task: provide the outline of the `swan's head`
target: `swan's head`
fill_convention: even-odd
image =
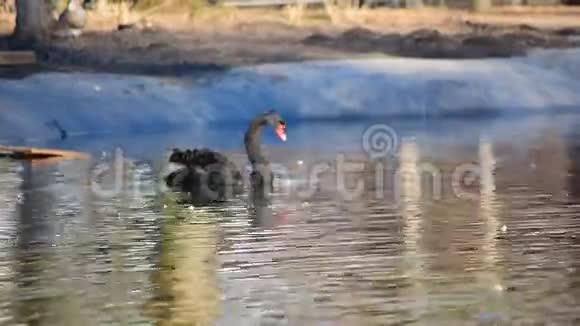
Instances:
[[[269,111],[264,114],[264,119],[266,123],[273,127],[276,133],[282,141],[286,141],[287,137],[285,131],[286,126],[286,122],[284,120],[280,115],[280,114],[273,110]]]

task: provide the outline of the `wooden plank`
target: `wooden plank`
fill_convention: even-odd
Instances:
[[[34,51],[0,51],[0,66],[13,65],[28,65],[36,63],[36,56]]]
[[[91,156],[89,154],[81,152],[60,150],[39,148],[28,147],[6,146],[0,146],[0,157],[6,157],[14,159],[31,160],[49,159],[53,158],[70,159],[87,159]]]

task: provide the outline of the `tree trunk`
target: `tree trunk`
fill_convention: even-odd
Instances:
[[[16,26],[13,35],[17,41],[31,45],[42,42],[48,37],[50,25],[50,0],[16,0]]]

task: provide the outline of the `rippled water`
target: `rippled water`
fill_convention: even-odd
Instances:
[[[460,120],[442,125],[438,130],[398,127],[397,147],[387,159],[366,160],[358,140],[346,137],[363,131],[361,125],[303,125],[295,134],[299,145],[279,144],[270,150],[275,162],[288,166],[292,179],[281,185],[270,206],[254,208],[245,196],[215,207],[194,207],[175,203],[175,196],[158,186],[158,176],[163,168],[162,145],[145,157],[138,149],[127,151],[122,178],[113,178],[114,146],[85,146],[97,154],[93,162],[63,161],[42,164],[0,160],[0,321],[4,324],[57,325],[148,324],[212,325],[346,325],[423,324],[429,325],[526,324],[574,325],[580,323],[580,186],[580,117],[545,118],[527,123],[507,121],[504,128],[494,129],[484,126],[459,133]],[[340,152],[319,139],[335,129],[337,144],[348,160],[362,163],[362,171],[347,174],[347,189],[354,190],[357,181],[364,181],[364,191],[350,199],[337,188],[335,175]],[[313,183],[317,185],[309,196],[283,186],[303,185],[315,162],[332,167]],[[115,180],[123,180],[123,191],[112,191]],[[229,151],[242,164],[243,154]],[[99,169],[105,171],[103,179],[95,176]],[[456,173],[462,169],[478,175]]]

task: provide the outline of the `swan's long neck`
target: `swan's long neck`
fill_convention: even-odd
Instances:
[[[249,160],[254,170],[260,165],[265,165],[269,163],[262,153],[261,146],[261,130],[263,126],[267,123],[264,117],[260,116],[253,120],[247,130],[245,134],[244,143],[245,141],[246,152]]]

